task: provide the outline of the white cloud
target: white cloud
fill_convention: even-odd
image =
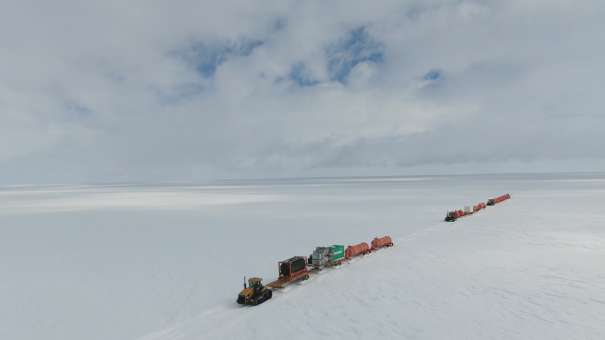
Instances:
[[[23,1],[4,4],[0,16],[0,37],[3,61],[0,65],[0,163],[3,182],[151,180],[190,180],[231,176],[273,176],[304,173],[343,164],[350,168],[420,166],[436,164],[585,159],[604,159],[605,155],[599,146],[605,122],[599,105],[604,5],[592,0],[580,6],[571,1],[432,1],[361,2],[282,1],[205,3],[197,1],[111,2],[96,3]],[[241,46],[250,41],[263,42],[245,53],[229,51],[209,76],[198,73],[194,60],[179,53],[195,46]],[[342,42],[361,27],[372,42],[367,50],[344,49]],[[338,82],[329,66],[334,46],[341,48],[346,81]],[[294,65],[303,65],[310,84],[302,86],[288,79]],[[438,69],[439,79],[425,80],[426,73]],[[364,58],[378,45],[380,58]]]

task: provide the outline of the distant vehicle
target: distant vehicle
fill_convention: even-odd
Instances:
[[[446,214],[445,221],[449,222],[453,222],[457,220],[459,218],[465,216],[465,214],[463,210],[453,210],[455,211],[450,211]]]
[[[486,208],[488,206],[492,206],[496,204],[511,198],[511,195],[507,193],[507,194],[502,195],[495,198],[488,199],[486,203],[480,202],[473,206],[465,206],[463,210],[461,209],[450,211],[448,211],[444,220],[444,221],[449,222],[453,222],[462,217],[466,216],[471,215],[481,210]]]

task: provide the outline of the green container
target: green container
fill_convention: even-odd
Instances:
[[[343,260],[345,256],[345,249],[344,245],[332,245],[330,248],[330,262],[334,263]]]

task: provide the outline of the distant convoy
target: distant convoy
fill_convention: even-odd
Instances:
[[[448,211],[444,220],[447,222],[454,222],[459,218],[471,215],[479,211],[484,209],[488,206],[494,206],[494,205],[502,202],[511,198],[511,195],[507,193],[508,194],[501,195],[497,197],[488,199],[487,203],[481,202],[471,207],[466,205],[463,209]]]
[[[340,245],[322,246],[316,247],[309,257],[295,256],[283,261],[278,262],[278,278],[264,286],[260,277],[250,277],[247,283],[244,277],[244,289],[238,294],[237,303],[252,306],[260,304],[272,298],[273,290],[281,289],[292,283],[309,279],[311,275],[325,268],[337,266],[358,256],[369,254],[383,248],[394,246],[391,236],[375,237],[369,244],[365,242],[348,246]],[[453,222],[459,218],[471,215],[496,204],[500,203],[511,198],[510,193],[486,200],[488,203],[480,202],[471,207],[467,206],[463,209],[448,211],[444,221]]]

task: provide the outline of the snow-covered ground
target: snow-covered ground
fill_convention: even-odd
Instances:
[[[0,189],[0,339],[22,340],[317,339],[361,338],[408,339],[605,339],[605,175],[513,175],[266,181],[209,186],[128,186],[18,187]],[[357,243],[385,233],[393,236],[396,246],[323,272],[307,281],[292,285],[261,306],[246,308],[234,304],[244,276],[259,275],[267,281],[277,276],[277,261],[295,255],[308,255],[316,245]],[[453,223],[441,222],[447,209],[469,205],[507,191],[514,196],[509,201]]]

